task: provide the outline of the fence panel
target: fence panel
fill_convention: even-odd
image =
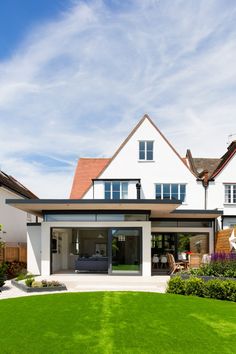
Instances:
[[[0,263],[4,262],[5,261],[13,262],[14,261],[27,262],[27,248],[26,244],[8,243],[7,243],[4,248],[1,248],[0,251]]]
[[[221,230],[216,233],[216,244],[215,251],[218,252],[223,252],[228,253],[230,252],[230,248],[229,237],[231,236],[233,229],[223,229],[225,230]],[[236,227],[234,230],[234,231],[236,235]]]

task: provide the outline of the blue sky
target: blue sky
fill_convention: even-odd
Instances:
[[[34,30],[35,26],[41,26],[49,21],[54,19],[62,13],[60,12],[66,11],[71,4],[71,1],[67,0],[54,0],[50,1],[46,0],[1,0],[0,9],[0,58],[3,59],[13,55],[16,49],[31,30]]]
[[[148,113],[167,138],[183,156],[189,147],[194,156],[220,157],[225,152],[229,134],[236,133],[236,3],[232,0],[131,0],[127,1],[113,0],[52,0],[1,0],[0,5],[0,168],[17,178],[41,197],[68,197],[77,159],[83,156],[107,157],[111,155],[144,113]]]

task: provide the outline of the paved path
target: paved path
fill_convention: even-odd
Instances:
[[[164,293],[166,288],[167,282],[169,280],[169,276],[154,276],[150,277],[128,276],[116,276],[84,274],[56,274],[48,277],[37,277],[37,280],[43,279],[52,280],[57,280],[65,284],[68,290],[65,292],[77,292],[100,291],[138,291],[153,292]],[[2,299],[26,296],[39,295],[38,293],[28,293],[24,292],[12,285],[10,281],[6,281],[6,283],[2,289],[2,291],[0,294],[0,300]],[[53,294],[59,292],[42,292],[40,295],[46,294]]]

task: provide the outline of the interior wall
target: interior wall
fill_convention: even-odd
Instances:
[[[108,230],[104,229],[78,229],[79,233],[80,241],[80,254],[76,255],[71,252],[72,248],[72,228],[65,229],[61,228],[53,228],[54,237],[57,241],[57,252],[52,254],[52,271],[53,273],[57,272],[61,270],[73,270],[75,267],[75,262],[78,256],[91,256],[95,255],[96,251],[96,245],[101,244],[106,244],[106,257],[107,255]],[[104,238],[102,239],[98,238],[98,234],[103,234]]]
[[[53,236],[57,241],[57,252],[53,253],[52,254],[52,272],[56,272],[60,270],[66,270],[70,269],[70,255],[69,251],[70,251],[71,238],[72,230],[70,229],[59,229],[55,228],[53,231],[54,235]]]
[[[90,256],[96,255],[96,245],[101,244],[108,244],[108,231],[103,229],[91,230],[93,229],[89,230],[79,230],[80,250],[80,256],[87,256],[92,257]],[[100,235],[101,234],[105,237],[103,238],[98,238],[99,233]],[[106,247],[106,251],[104,255],[105,256],[107,256],[107,245]]]

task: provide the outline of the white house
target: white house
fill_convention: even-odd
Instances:
[[[205,186],[205,205],[206,209],[214,209],[216,208],[223,211],[223,215],[218,218],[218,228],[221,229],[231,228],[236,226],[236,141],[232,141],[223,157],[217,159],[207,158],[193,158],[189,149],[186,156],[192,171],[202,178],[200,178]],[[205,184],[204,181],[204,175],[205,177]]]
[[[27,222],[35,222],[35,216],[28,214],[25,212],[11,207],[5,203],[6,199],[33,199],[37,198],[33,193],[15,179],[2,171],[0,171],[0,223],[1,227],[0,236],[2,240],[8,243],[26,243],[27,237]]]
[[[214,251],[215,220],[223,213],[215,208],[205,210],[205,189],[199,176],[190,168],[188,159],[182,159],[149,117],[145,115],[117,150],[112,157],[105,159],[80,159],[76,169],[70,199],[62,200],[10,200],[6,202],[19,209],[32,213],[43,218],[43,222],[28,226],[28,270],[35,274],[47,275],[60,271],[76,271],[105,272],[111,275],[126,274],[149,276],[156,272],[152,257],[158,258],[158,268],[166,268],[166,254],[172,253],[176,260],[185,258],[188,252],[200,255]]]

